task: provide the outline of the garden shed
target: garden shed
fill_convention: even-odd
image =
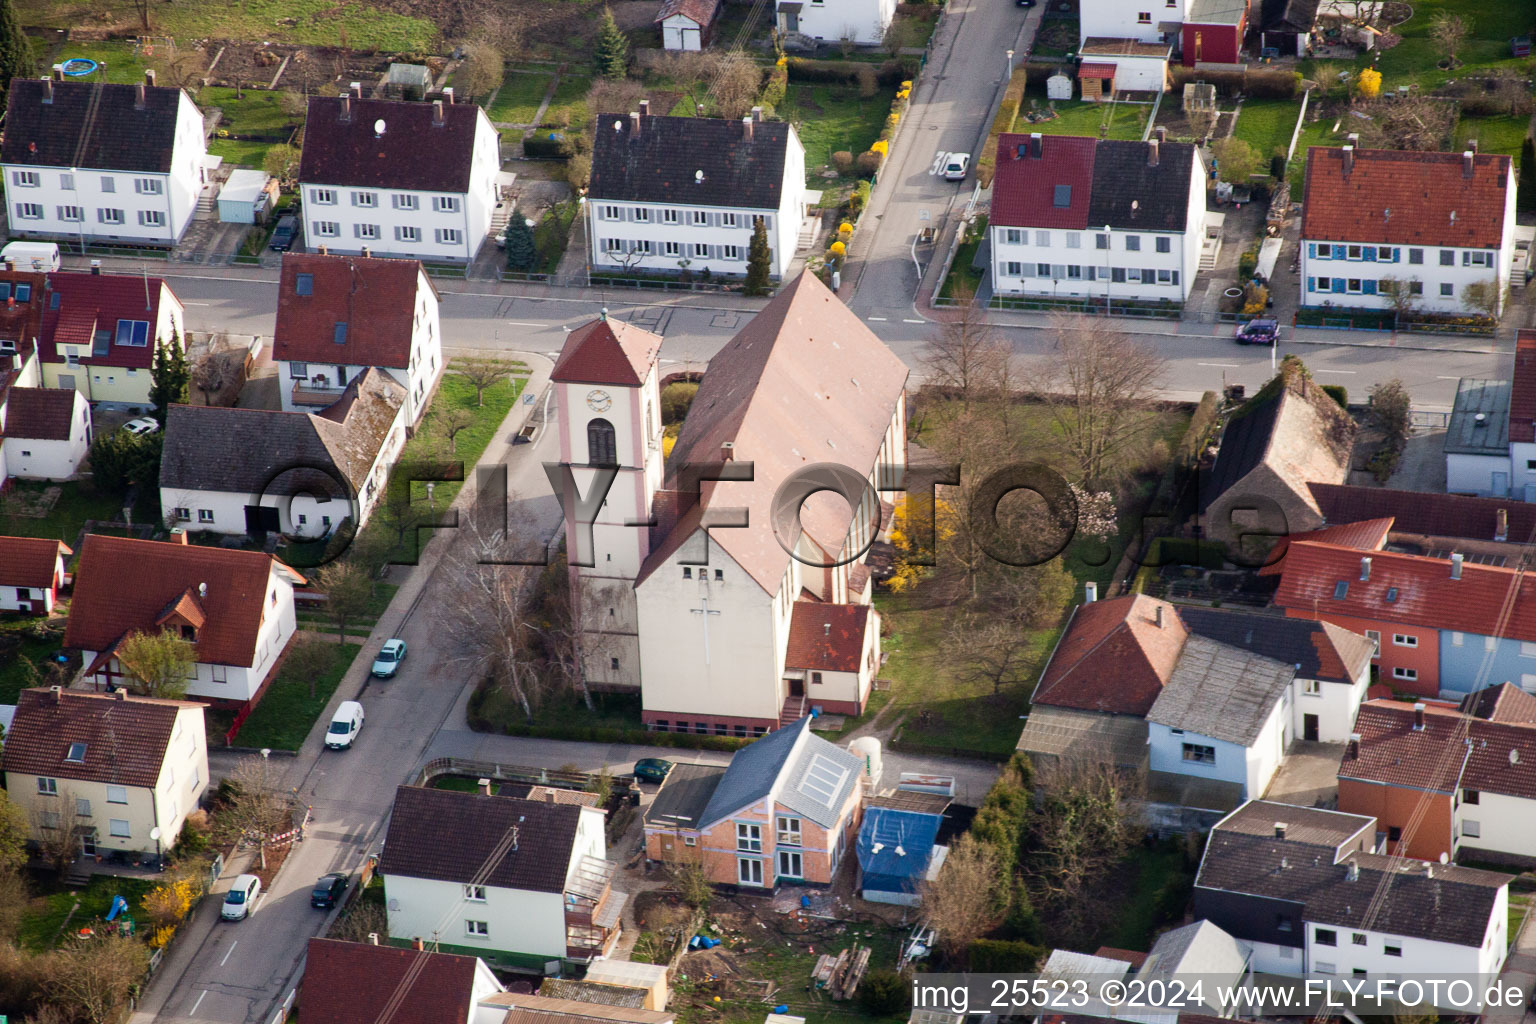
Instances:
[[[935,845],[942,819],[940,815],[882,807],[872,807],[867,810],[859,835],[856,850],[860,873],[860,886],[863,898],[872,902],[910,906],[915,906],[921,903],[920,890],[924,882],[936,878],[947,853],[947,847]]]
[[[264,171],[238,168],[230,172],[229,177],[219,192],[217,200],[220,221],[226,223],[254,224],[265,220],[276,190],[275,183]]]

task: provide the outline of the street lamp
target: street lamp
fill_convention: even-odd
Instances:
[[[1005,70],[1004,81],[1010,80],[1013,67],[1013,60],[1015,51],[1011,49],[1006,50],[1007,60],[1007,66]]]

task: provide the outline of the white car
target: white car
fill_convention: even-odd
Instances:
[[[364,711],[362,705],[355,701],[345,701],[338,708],[329,725],[325,739],[325,746],[329,749],[340,750],[350,748],[363,725],[364,719]]]
[[[967,176],[970,158],[968,153],[950,153],[945,159],[941,173],[946,180],[955,181],[963,181]]]
[[[124,424],[123,429],[134,435],[145,435],[153,433],[160,429],[159,423],[151,417],[139,417]]]
[[[261,892],[261,879],[253,874],[240,874],[227,893],[221,909],[221,919],[232,921],[242,920],[250,916],[253,907]]]

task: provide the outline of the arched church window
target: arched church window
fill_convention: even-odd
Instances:
[[[589,422],[587,430],[589,457],[589,464],[601,466],[617,466],[615,429],[609,421],[599,418]]]

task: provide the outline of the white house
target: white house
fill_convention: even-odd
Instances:
[[[188,813],[196,810],[209,779],[202,703],[144,698],[120,690],[113,694],[96,694],[54,687],[22,690],[0,757],[10,798],[22,808],[33,829],[31,840],[40,840],[42,831],[71,830],[84,857],[115,849],[157,856],[175,846]]]
[[[994,293],[1002,295],[1118,301],[1181,303],[1188,297],[1198,268],[1206,207],[1204,166],[1192,144],[1166,142],[1159,136],[1146,143],[1039,134],[1006,134],[999,138],[990,229]]]
[[[499,967],[543,970],[550,961],[583,962],[611,952],[627,895],[609,887],[615,865],[605,858],[604,811],[593,807],[475,793],[402,786],[397,791],[379,869],[384,876],[390,939],[427,941],[442,951],[478,956]]]
[[[721,9],[721,0],[664,0],[654,21],[661,28],[663,49],[675,51],[698,51],[709,45],[712,39],[714,28]]]
[[[1374,310],[1394,309],[1390,292],[1399,285],[1407,289],[1413,309],[1436,313],[1501,312],[1509,284],[1514,251],[1516,185],[1511,157],[1467,150],[1461,153],[1382,150],[1363,150],[1352,144],[1341,148],[1313,147],[1308,153],[1300,248],[1300,304]],[[1468,289],[1473,285],[1492,287],[1493,309],[1487,310]]]
[[[122,643],[133,633],[172,630],[194,644],[197,662],[187,695],[216,706],[238,708],[259,699],[295,629],[294,586],[306,582],[302,576],[267,553],[187,544],[184,533],[177,532],[172,542],[141,541],[98,534],[87,534],[78,563],[64,646],[80,649],[85,665],[81,678],[101,690],[118,686],[128,671],[118,658]]]
[[[207,184],[207,154],[203,115],[186,92],[178,87],[156,87],[153,70],[145,73],[146,81],[135,85],[69,81],[56,71],[52,80],[13,79],[8,96],[5,139],[0,147],[11,237],[53,237],[79,242],[106,241],[168,247],[178,241],[193,218],[199,196]]]
[[[185,344],[185,311],[182,303],[161,278],[151,276],[76,272],[55,272],[47,275],[46,293],[47,307],[42,314],[38,358],[44,387],[78,389],[94,407],[134,411],[150,409],[151,371],[155,352],[160,345]]]
[[[361,528],[383,495],[390,471],[405,442],[404,389],[382,371],[370,367],[354,379],[331,405],[317,413],[173,405],[167,419],[159,481],[162,509],[168,524],[191,530],[235,535],[269,533],[308,538],[327,537],[348,519]]]
[[[42,538],[0,536],[0,611],[17,611],[33,615],[43,615],[52,613],[60,587],[65,583],[65,560],[74,553],[63,542]]]
[[[1378,822],[1374,817],[1255,800],[1238,808],[1212,828],[1195,882],[1192,912],[1252,946],[1254,971],[1281,974],[1385,974],[1406,976],[1497,975],[1505,959],[1509,875],[1411,860],[1407,864],[1376,852]],[[1392,875],[1389,889],[1382,884],[1386,874]]]
[[[816,43],[836,43],[847,40],[860,45],[879,45],[896,12],[897,0],[776,0],[776,18],[779,32],[787,37],[799,36]]]
[[[309,939],[298,993],[307,1014],[328,1024],[374,1024],[384,1016],[398,1024],[501,1024],[505,1011],[487,1020],[479,1004],[504,992],[504,988],[489,967],[479,958],[378,943],[377,937],[367,943],[316,937]]]
[[[1079,11],[1079,46],[1091,38],[1129,39],[1147,43],[1164,43],[1175,39],[1185,19],[1188,0],[1142,0],[1130,4],[1123,0],[1082,0]]]
[[[0,482],[4,477],[61,481],[73,478],[91,443],[92,428],[90,408],[80,391],[43,388],[11,387],[0,393],[0,444],[4,450],[0,463]]]
[[[857,715],[865,705],[879,658],[879,615],[869,604],[867,549],[882,521],[880,489],[895,487],[905,466],[904,388],[908,370],[814,275],[801,274],[714,356],[669,459],[663,467],[655,378],[660,338],[605,319],[572,332],[551,377],[558,391],[568,550],[589,635],[586,670],[593,683],[641,690],[643,720],[653,729],[740,735],[760,734],[801,717],[813,706]],[[770,516],[756,514],[738,528],[705,528],[741,519],[734,509],[770,509],[777,489],[805,484],[807,462],[822,463],[852,497],[817,494],[806,502],[792,556],[776,537]],[[589,531],[577,510],[602,466],[618,473]],[[753,470],[726,467],[727,480],[700,488],[699,473],[719,463],[750,462]]]
[[[641,101],[639,112],[598,115],[586,207],[593,269],[605,272],[745,274],[755,224],[764,223],[770,250],[770,277],[782,279],[790,265],[804,217],[820,195],[806,191],[804,151],[794,127],[785,121],[763,121],[760,109],[740,121],[650,115],[648,101]]]
[[[1082,99],[1088,100],[1108,100],[1126,91],[1160,93],[1171,87],[1168,66],[1172,48],[1168,43],[1142,42],[1135,39],[1094,37],[1085,39],[1078,50],[1082,61],[1078,68]]]
[[[486,240],[504,181],[500,167],[499,135],[479,106],[455,104],[450,89],[432,103],[362,98],[360,84],[354,83],[349,94],[336,97],[311,96],[307,110],[306,139],[299,170],[303,200],[305,240],[310,249],[419,259],[429,262],[469,262]]]
[[[281,407],[285,411],[318,411],[335,403],[353,380],[371,366],[388,375],[404,389],[404,420],[411,427],[419,422],[444,369],[438,292],[418,261],[347,256],[289,253],[284,255],[272,356],[278,368]]]

